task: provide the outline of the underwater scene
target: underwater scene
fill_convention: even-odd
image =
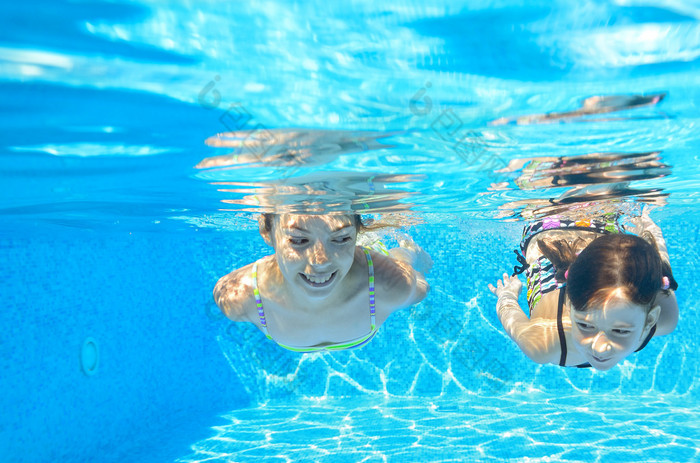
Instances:
[[[699,322],[695,268],[700,260],[700,130],[700,4],[674,1],[520,1],[282,2],[38,0],[3,6],[0,18],[0,253],[3,309],[0,319],[0,460],[11,462],[452,462],[475,461],[560,462],[700,462]]]

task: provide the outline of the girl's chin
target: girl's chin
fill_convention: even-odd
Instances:
[[[615,358],[609,357],[611,358],[599,358],[596,356],[592,356],[590,355],[586,357],[591,366],[600,371],[605,371],[609,370],[615,366],[618,362]]]

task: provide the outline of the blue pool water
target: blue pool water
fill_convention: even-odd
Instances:
[[[0,314],[0,460],[16,462],[73,461],[201,462],[294,461],[550,461],[700,461],[700,407],[696,262],[700,261],[698,145],[700,9],[691,3],[627,1],[615,2],[376,2],[96,2],[40,1],[3,6],[0,18],[0,254],[3,310]],[[553,199],[572,198],[571,186],[525,188],[514,173],[494,172],[513,160],[541,156],[655,152],[653,166],[638,166],[616,206],[634,213],[642,202],[656,205],[651,214],[663,229],[679,289],[680,323],[672,335],[660,338],[607,373],[534,364],[525,358],[501,328],[487,284],[516,264],[513,252],[525,221]],[[255,211],[271,184],[315,175],[359,178],[387,176],[387,195],[370,207],[412,211],[408,232],[432,256],[431,291],[423,302],[393,315],[370,344],[358,351],[300,355],[281,350],[251,326],[228,323],[213,303],[210,292],[219,277],[270,252],[257,232]],[[317,130],[305,147],[316,155],[308,164],[196,169],[201,160],[229,152],[204,141],[231,128]],[[605,114],[549,121],[526,116],[577,110],[584,99],[599,95],[648,95],[665,94],[659,103]],[[337,154],[332,148],[342,134],[379,133],[379,142]]]

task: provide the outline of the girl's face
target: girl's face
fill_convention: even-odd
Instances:
[[[601,307],[592,307],[586,311],[577,311],[572,308],[570,314],[572,325],[572,335],[575,347],[595,369],[603,371],[609,370],[637,349],[655,322],[655,316],[659,310],[653,309],[647,314],[645,307],[636,304],[614,293]]]
[[[328,216],[283,214],[274,219],[271,235],[271,243],[275,249],[278,265],[287,283],[291,284],[293,288],[303,291],[308,297],[321,298],[328,296],[342,281],[348,273],[354,261],[355,247],[357,232],[353,215],[326,215]]]

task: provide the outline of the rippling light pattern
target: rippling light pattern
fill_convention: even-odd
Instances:
[[[16,152],[41,152],[56,156],[71,156],[84,157],[107,156],[151,156],[166,153],[180,151],[177,149],[143,145],[100,144],[86,143],[73,143],[69,144],[54,144],[23,146],[17,146],[9,148]]]
[[[534,392],[526,395],[484,396],[463,400],[432,401],[365,399],[327,400],[319,403],[310,401],[286,405],[271,405],[231,412],[221,417],[227,422],[214,427],[215,435],[192,445],[193,453],[176,460],[181,463],[244,462],[251,461],[274,462],[413,462],[518,461],[535,463],[608,461],[637,463],[641,461],[696,461],[700,455],[697,445],[700,417],[697,410],[686,410],[684,402],[652,396],[554,396]]]

